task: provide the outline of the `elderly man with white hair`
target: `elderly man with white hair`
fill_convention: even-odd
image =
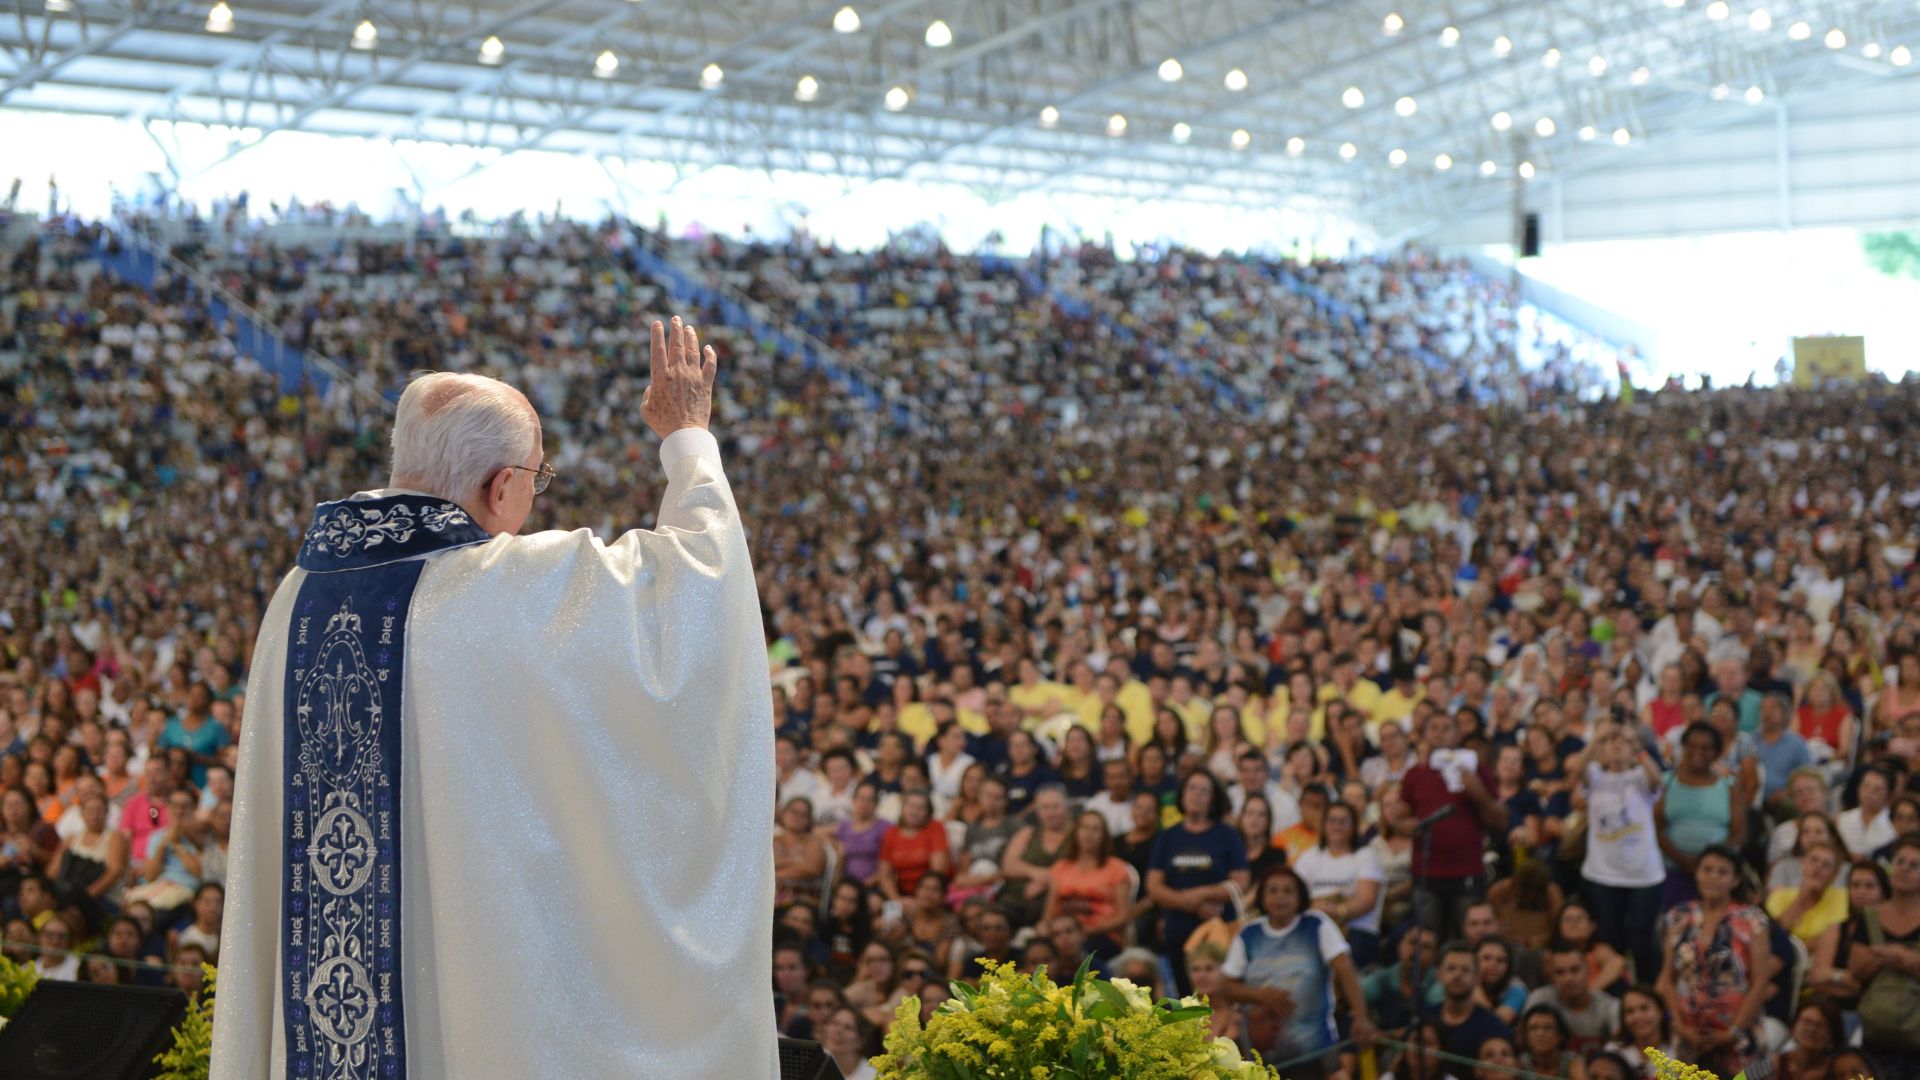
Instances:
[[[519,390],[479,375],[436,373],[414,380],[397,405],[390,486],[321,505],[264,619],[253,662],[237,780],[211,1075],[214,1080],[697,1077],[767,1080],[778,1073],[771,982],[773,722],[757,596],[743,526],[708,427],[716,358],[678,318],[653,327],[652,382],[641,405],[669,480],[656,531],[633,530],[607,545],[585,530],[520,533],[553,472],[544,464],[540,420]]]

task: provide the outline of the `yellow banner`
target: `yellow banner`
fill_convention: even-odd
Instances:
[[[1866,377],[1864,338],[1860,336],[1815,336],[1793,338],[1795,366],[1794,384],[1799,387],[1810,387],[1833,381],[1860,381]]]

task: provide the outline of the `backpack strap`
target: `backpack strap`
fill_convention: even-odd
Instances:
[[[1864,924],[1868,932],[1869,944],[1873,946],[1883,945],[1886,941],[1883,928],[1874,909],[1868,908],[1863,913]]]

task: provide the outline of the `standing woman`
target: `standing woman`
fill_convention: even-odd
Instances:
[[[1646,748],[1622,725],[1606,724],[1576,768],[1576,781],[1586,800],[1587,842],[1581,873],[1599,937],[1617,954],[1631,954],[1638,978],[1650,978],[1660,968],[1659,951],[1649,930],[1656,922],[1665,874],[1654,814],[1660,787],[1660,774]]]
[[[1083,811],[1078,817],[1060,855],[1048,870],[1049,888],[1041,922],[1047,923],[1060,914],[1075,917],[1085,934],[1087,950],[1096,957],[1118,954],[1132,915],[1129,900],[1132,879],[1125,862],[1114,856],[1105,818],[1096,811]]]
[[[1709,723],[1697,722],[1686,727],[1681,740],[1681,752],[1674,772],[1668,775],[1654,812],[1659,846],[1669,865],[1663,900],[1668,905],[1692,899],[1697,866],[1701,853],[1714,845],[1740,842],[1746,835],[1747,808],[1732,777],[1715,773],[1714,766],[1724,749],[1723,735]]]
[[[1250,881],[1245,845],[1236,831],[1222,820],[1230,805],[1226,789],[1206,770],[1195,770],[1183,780],[1180,790],[1182,821],[1159,834],[1146,880],[1147,895],[1161,911],[1161,938],[1163,950],[1172,960],[1176,983],[1182,995],[1192,992],[1184,964],[1184,944],[1201,923],[1221,915],[1230,902],[1229,882],[1244,890]]]
[[[1856,932],[1849,960],[1849,971],[1862,990],[1862,1045],[1883,1069],[1881,1076],[1912,1077],[1917,1035],[1900,1023],[1877,1023],[1868,1007],[1881,981],[1889,981],[1906,1002],[1912,1002],[1920,975],[1920,836],[1910,835],[1895,841],[1889,873],[1891,892],[1886,902],[1867,912]],[[1905,1023],[1910,1023],[1911,1006],[1899,1010]]]
[[[1762,1072],[1769,1063],[1756,1034],[1769,986],[1771,951],[1767,918],[1759,908],[1740,902],[1736,893],[1742,869],[1740,857],[1731,848],[1715,843],[1694,857],[1697,898],[1670,911],[1666,934],[1666,960],[1658,985],[1673,1019],[1683,1058],[1728,1078],[1753,1068]],[[1916,886],[1920,886],[1920,850],[1915,850]],[[1920,927],[1919,910],[1914,925]]]
[[[1295,868],[1309,888],[1312,909],[1333,919],[1350,944],[1355,965],[1369,967],[1379,949],[1379,915],[1385,877],[1369,849],[1355,847],[1358,835],[1358,813],[1352,806],[1342,802],[1331,804],[1325,812],[1319,841],[1299,857]]]

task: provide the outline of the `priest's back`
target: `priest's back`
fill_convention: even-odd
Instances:
[[[212,1078],[770,1078],[777,1074],[771,981],[772,711],[757,598],[743,530],[713,439],[704,429],[676,432],[661,448],[669,480],[658,531],[631,531],[607,545],[585,531],[492,535],[457,504],[415,492],[382,489],[321,506],[303,541],[299,563],[275,593],[257,643],[242,736]]]

